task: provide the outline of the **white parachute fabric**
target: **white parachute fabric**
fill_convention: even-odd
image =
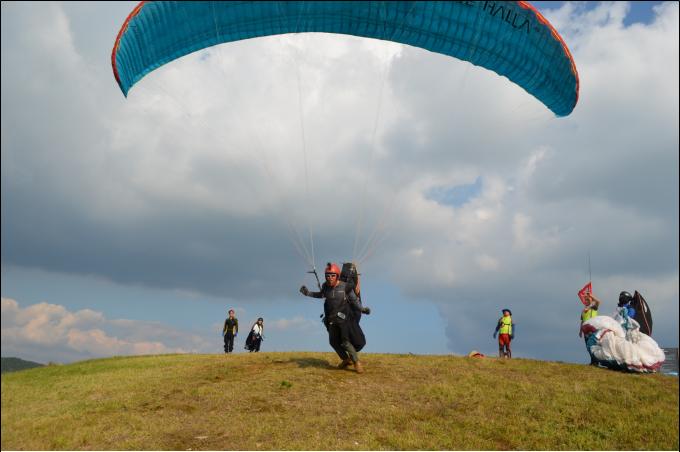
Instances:
[[[617,337],[625,338],[625,332],[623,328],[620,323],[613,318],[608,316],[596,316],[584,323],[584,327],[587,325],[591,326],[595,331],[609,330],[613,332]]]
[[[585,334],[590,336],[587,341],[589,351],[597,360],[601,364],[607,367],[637,372],[656,372],[661,366],[665,359],[665,353],[651,337],[639,331],[639,323],[627,316],[626,308],[618,310],[614,317],[602,316],[597,316],[584,323],[582,328]]]

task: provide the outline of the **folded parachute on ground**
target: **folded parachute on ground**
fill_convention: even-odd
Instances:
[[[597,361],[602,366],[614,369],[645,373],[658,371],[665,360],[665,353],[651,337],[641,332],[638,322],[627,316],[626,308],[619,308],[615,317],[603,316],[597,316],[583,323],[582,330],[587,336],[587,347],[589,352]]]
[[[112,53],[112,65],[115,78],[126,97],[131,87],[149,72],[184,55],[218,44],[271,35],[307,32],[339,33],[402,43],[457,58],[488,69],[508,78],[535,97],[558,116],[565,116],[571,113],[577,103],[579,91],[579,79],[573,59],[566,45],[558,33],[538,11],[524,1],[471,2],[415,1],[330,1],[210,2],[205,1],[149,2],[142,1],[130,14],[118,34]]]

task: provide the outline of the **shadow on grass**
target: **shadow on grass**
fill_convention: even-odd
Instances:
[[[299,367],[304,368],[313,367],[326,369],[330,368],[334,368],[325,360],[314,358],[293,358],[288,361],[291,362],[296,363]]]

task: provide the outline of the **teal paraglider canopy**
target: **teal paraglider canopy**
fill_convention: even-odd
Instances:
[[[397,42],[457,58],[488,69],[506,77],[535,97],[558,116],[570,115],[578,100],[579,80],[573,58],[561,37],[545,18],[527,2],[423,1],[380,2],[376,1],[319,1],[215,2],[209,1],[151,2],[142,1],[130,14],[119,32],[112,53],[112,67],[117,82],[126,97],[131,87],[148,73],[165,64],[190,53],[222,43],[279,34],[310,32],[337,33]]]

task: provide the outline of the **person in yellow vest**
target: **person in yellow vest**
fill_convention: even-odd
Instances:
[[[512,320],[512,314],[510,310],[506,308],[502,310],[503,316],[498,321],[493,337],[495,338],[498,333],[499,349],[499,357],[511,358],[511,342],[514,338],[515,326]]]
[[[598,315],[598,311],[601,301],[591,293],[585,293],[585,300],[587,303],[581,313],[581,320],[579,330],[579,337],[584,337],[585,343],[588,351],[588,338],[589,334],[584,334],[582,328],[584,323],[592,318],[596,317]],[[591,361],[589,365],[597,365],[597,362],[594,356],[589,352]]]

